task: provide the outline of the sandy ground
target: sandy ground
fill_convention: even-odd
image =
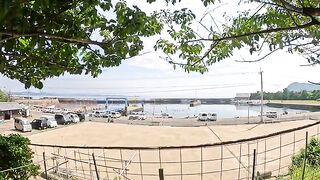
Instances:
[[[272,171],[272,175],[285,174],[291,161],[291,156],[304,146],[305,131],[309,131],[309,136],[319,135],[319,125],[295,132],[256,141],[249,141],[238,143],[200,148],[164,149],[141,150],[133,149],[108,149],[108,147],[154,147],[177,146],[193,146],[201,144],[215,143],[259,136],[306,125],[317,122],[308,118],[319,119],[319,113],[308,113],[298,115],[282,117],[281,122],[275,118],[274,123],[258,124],[260,117],[250,117],[250,124],[247,124],[247,118],[227,119],[220,119],[216,122],[200,122],[195,119],[165,119],[149,118],[144,121],[129,121],[127,117],[116,119],[114,123],[106,123],[106,119],[100,118],[92,119],[97,122],[86,122],[39,131],[35,130],[29,133],[21,133],[29,138],[32,143],[85,147],[96,146],[107,147],[103,149],[91,148],[87,149],[77,148],[63,148],[30,146],[35,153],[35,160],[43,167],[43,151],[46,155],[48,168],[60,167],[59,173],[68,169],[69,174],[87,179],[94,179],[95,173],[91,153],[95,154],[99,174],[102,179],[112,179],[117,176],[123,176],[133,179],[158,179],[158,169],[163,167],[165,179],[181,179],[181,173],[184,179],[240,179],[248,177],[252,174],[253,150],[257,149],[257,171],[262,172]],[[13,129],[13,120],[0,124],[0,134],[20,133]],[[41,113],[34,113],[30,119],[38,117]],[[198,174],[202,171],[202,176]]]
[[[283,130],[297,127],[316,122],[312,120],[304,120],[300,121],[285,122],[273,124],[264,124],[258,125],[254,124],[250,125],[237,125],[229,126],[229,125],[193,127],[179,127],[157,126],[143,126],[139,125],[133,126],[132,125],[108,123],[90,122],[85,122],[67,127],[28,136],[33,143],[45,144],[91,146],[136,146],[140,147],[157,146],[195,145],[218,142],[221,141],[211,132],[210,128],[219,136],[222,141],[235,140],[245,138],[254,137],[260,135],[268,134]]]
[[[70,169],[73,173],[83,177],[90,178],[95,176],[94,171],[91,153],[96,154],[96,159],[100,175],[105,179],[111,179],[120,174],[124,174],[131,179],[158,179],[158,170],[160,167],[164,169],[165,179],[181,179],[180,173],[184,174],[182,179],[240,179],[251,175],[252,167],[252,157],[253,149],[257,149],[257,168],[259,172],[272,171],[273,175],[286,173],[291,160],[291,156],[304,146],[303,138],[306,130],[309,131],[309,135],[317,135],[319,131],[319,126],[312,126],[314,127],[291,133],[260,140],[221,146],[216,146],[201,148],[187,148],[168,150],[164,149],[146,150],[106,149],[92,149],[39,147],[32,147],[36,153],[38,161],[42,159],[42,153],[44,150],[49,158],[53,156],[66,157],[65,162],[62,169]],[[149,126],[94,122],[87,122],[41,133],[29,135],[32,143],[62,145],[120,147],[118,146],[132,147],[183,146],[204,144],[260,136],[317,122],[313,120],[302,120],[268,124],[229,125],[189,127]],[[92,164],[79,163],[79,159],[90,161]],[[57,163],[49,161],[47,166],[52,167]],[[70,159],[78,159],[78,161],[73,161]],[[198,173],[203,172],[202,177]],[[125,172],[120,169],[127,169]],[[63,162],[63,157],[59,162]],[[221,168],[225,171],[221,173]],[[280,145],[283,146],[280,150]]]

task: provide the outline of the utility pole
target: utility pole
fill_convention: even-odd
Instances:
[[[248,121],[248,125],[250,122],[249,115],[250,111],[250,107],[249,103],[247,103],[248,109],[248,115],[247,119]]]
[[[28,87],[28,110],[30,107],[30,89]]]
[[[263,72],[260,67],[260,72],[259,72],[261,80],[261,90],[260,94],[261,98],[261,110],[260,121],[262,124],[263,120],[263,98],[264,100],[263,95]]]

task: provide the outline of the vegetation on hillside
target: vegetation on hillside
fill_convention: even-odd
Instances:
[[[305,90],[296,92],[297,91],[289,91],[288,89],[284,89],[281,93],[281,91],[275,92],[264,92],[264,99],[267,100],[316,100],[320,99],[320,90],[315,90],[310,92],[306,91]],[[260,92],[255,92],[257,93],[251,93],[250,99],[260,99]]]

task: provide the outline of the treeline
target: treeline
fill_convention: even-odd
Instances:
[[[273,92],[264,92],[264,99],[267,100],[315,100],[320,99],[320,90],[316,90],[312,91],[309,92],[304,90],[302,91],[297,92],[295,91],[289,91],[286,87],[282,92],[280,91],[272,93]],[[252,100],[259,99],[261,98],[260,93],[259,91],[255,93],[251,93],[250,99]]]

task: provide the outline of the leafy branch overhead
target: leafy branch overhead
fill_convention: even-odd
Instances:
[[[319,64],[320,50],[318,46],[320,35],[319,27],[320,5],[319,0],[239,0],[239,9],[245,9],[240,6],[251,7],[230,15],[224,14],[225,21],[219,24],[216,17],[222,17],[214,11],[205,12],[202,18],[196,17],[192,9],[182,9],[171,12],[167,9],[159,10],[150,14],[143,11],[137,6],[129,6],[125,1],[97,0],[75,0],[71,1],[45,0],[5,0],[0,2],[0,73],[12,79],[18,79],[27,87],[34,86],[42,89],[41,80],[52,77],[62,75],[66,72],[72,74],[91,74],[94,78],[101,73],[102,69],[120,65],[122,60],[139,55],[144,48],[142,38],[162,34],[161,38],[155,43],[154,48],[166,54],[168,62],[182,67],[187,71],[194,71],[203,72],[207,71],[207,67],[218,61],[231,57],[238,49],[247,48],[250,54],[259,54],[263,51],[269,51],[264,57],[280,49],[284,49],[291,53],[299,53],[305,56],[311,64]],[[218,5],[220,1],[210,0],[199,0],[203,5],[210,9]],[[170,6],[180,2],[182,0],[163,0]],[[146,0],[153,7],[155,0]],[[198,31],[195,24],[202,28]],[[210,24],[204,22],[209,19]],[[255,11],[250,8],[256,7]]]
[[[180,65],[188,71],[198,71],[203,72],[207,70],[207,67],[218,61],[231,57],[240,49],[245,48],[251,55],[256,54],[259,58],[253,61],[241,60],[243,62],[254,62],[259,61],[279,50],[283,49],[290,53],[297,53],[303,55],[308,61],[310,65],[319,64],[320,50],[319,45],[320,33],[319,29],[320,25],[320,1],[316,0],[251,0],[241,1],[239,0],[238,9],[248,9],[241,11],[237,11],[237,14],[224,14],[224,21],[219,23],[216,17],[220,16],[214,10],[206,12],[197,22],[206,33],[200,36],[195,30],[190,28],[190,23],[182,28],[177,30],[170,24],[178,21],[174,19],[168,25],[168,31],[171,36],[171,40],[162,39],[157,42],[156,47],[162,49],[168,56],[171,63]],[[174,61],[172,57],[174,54],[178,54],[180,59]],[[211,25],[203,21],[207,18],[211,21]],[[213,2],[209,1],[206,5],[211,6]]]
[[[124,1],[120,1],[113,5],[110,0],[103,1],[97,0],[75,0],[71,1],[47,0],[26,1],[22,0],[6,1],[0,1],[0,45],[1,49],[0,56],[0,73],[10,78],[19,80],[27,87],[34,86],[42,89],[41,80],[50,77],[59,76],[67,72],[71,74],[91,74],[94,78],[101,72],[101,68],[106,67],[118,66],[123,59],[138,55],[143,48],[143,43],[140,37],[148,37],[160,33],[163,27],[158,21],[156,15],[148,15],[137,7],[133,7],[129,8]],[[112,13],[113,18],[108,18],[106,13]]]

